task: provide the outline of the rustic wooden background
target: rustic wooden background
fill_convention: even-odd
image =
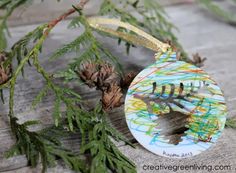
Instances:
[[[236,75],[235,71],[236,61],[235,57],[236,51],[236,28],[217,20],[206,12],[199,8],[190,4],[180,4],[178,5],[165,7],[170,16],[170,20],[179,28],[180,32],[176,33],[180,41],[189,54],[198,52],[203,56],[208,58],[203,69],[211,75],[217,82],[224,92],[229,112],[229,117],[234,117],[236,114],[236,110],[235,106],[236,102],[236,81],[235,83]],[[208,150],[199,155],[186,159],[171,159],[158,156],[151,153],[139,145],[134,149],[119,143],[117,144],[123,153],[136,163],[139,173],[146,172],[157,172],[155,171],[143,171],[143,164],[150,165],[157,165],[161,164],[170,165],[211,164],[209,165],[232,164],[233,170],[221,172],[236,172],[236,130],[230,129],[225,129],[222,134],[217,143]],[[34,67],[27,67],[25,72],[26,78],[19,78],[17,85],[15,98],[16,100],[15,110],[20,120],[23,121],[30,119],[39,119],[46,125],[52,123],[51,113],[53,106],[53,96],[47,97],[36,111],[31,110],[31,103],[34,97],[40,90],[44,83],[41,77],[35,73]],[[26,158],[22,156],[6,159],[3,157],[3,153],[9,149],[14,143],[14,139],[10,132],[7,116],[7,105],[0,105],[0,172],[12,172],[23,173],[40,172],[40,166],[34,170],[27,166]],[[45,43],[41,57],[41,63],[50,73],[64,67],[71,57],[65,57],[56,63],[48,63],[47,57],[57,48],[61,45],[71,40],[80,33],[80,30],[67,31],[68,20],[57,26]],[[129,69],[134,68],[141,69],[154,61],[153,58],[153,52],[143,48],[133,48],[129,56],[126,55],[124,46],[118,46],[117,41],[106,38],[99,38],[106,47],[112,51],[123,63]],[[123,106],[110,114],[110,118],[114,126],[130,139],[132,139],[132,135],[130,134],[125,121],[123,111]],[[12,36],[8,44],[11,45],[23,35],[38,25],[25,25],[10,28]],[[77,89],[88,102],[96,101],[100,93],[94,90],[89,90],[86,86],[82,86]],[[63,139],[66,146],[71,148],[76,152],[79,148],[79,139],[77,135],[73,135]],[[54,168],[48,169],[48,172],[62,173],[67,172],[72,172],[60,163]],[[6,103],[8,96],[6,93]],[[208,172],[203,170],[198,172]],[[160,171],[164,173],[170,171]],[[192,172],[190,171],[180,171],[183,172]]]

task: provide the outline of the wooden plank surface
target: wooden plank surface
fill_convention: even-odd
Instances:
[[[177,33],[181,43],[190,54],[198,52],[203,56],[208,58],[203,69],[210,74],[224,91],[229,112],[229,116],[232,117],[236,115],[236,111],[235,107],[236,101],[236,77],[235,68],[236,62],[235,58],[236,50],[236,29],[228,25],[216,20],[198,8],[190,5],[180,5],[178,6],[168,7],[167,11],[170,16],[172,21],[179,27],[180,32]],[[201,154],[188,159],[171,159],[158,156],[151,153],[140,146],[135,149],[125,146],[121,143],[118,144],[123,153],[136,163],[139,172],[156,172],[154,171],[143,171],[143,165],[157,165],[162,164],[169,165],[212,164],[210,165],[225,164],[231,164],[234,170],[236,167],[236,131],[232,129],[225,129],[222,134],[217,143],[208,150]],[[51,113],[53,105],[52,104],[53,96],[51,95],[45,99],[36,111],[30,108],[33,98],[40,90],[44,83],[40,76],[36,74],[34,67],[26,67],[26,79],[20,78],[17,85],[16,92],[16,103],[15,108],[17,115],[21,121],[32,119],[40,119],[45,125],[52,123]],[[8,122],[6,105],[0,105],[0,172],[39,172],[40,168],[32,169],[28,167],[24,156],[18,156],[14,158],[8,159],[3,158],[3,153],[15,142],[10,133]],[[64,22],[56,28],[46,42],[41,57],[41,63],[50,73],[66,66],[70,56],[66,57],[55,63],[48,63],[47,58],[53,50],[57,48],[62,44],[71,40],[82,31],[78,30],[66,31],[68,22]],[[141,69],[150,64],[154,61],[152,52],[143,48],[138,48],[131,50],[131,53],[128,57],[125,52],[124,46],[118,46],[116,40],[99,37],[106,47],[112,51],[117,56],[118,56],[127,69]],[[123,110],[123,106],[110,114],[110,118],[115,127],[131,139],[132,137],[128,130],[124,117]],[[100,93],[94,90],[91,90],[84,86],[75,87],[89,103],[96,101]],[[12,36],[9,43],[10,45],[20,38],[23,34],[33,29],[36,25],[26,26],[11,28]],[[79,139],[77,135],[72,135],[63,140],[66,146],[71,148],[75,151],[78,151]],[[55,168],[48,169],[48,172],[71,172],[60,164]],[[163,170],[162,173],[170,172]],[[180,171],[183,172],[192,172],[190,171]],[[230,171],[235,173],[235,170]]]
[[[72,7],[72,3],[74,5],[78,3],[78,0],[60,0],[60,2],[57,2],[57,0],[50,0],[46,1],[38,0],[33,0],[32,3],[26,3],[26,5],[21,6],[15,10],[9,19],[9,25],[11,26],[15,26],[36,23],[41,22],[45,22],[49,20],[51,20],[63,13],[66,9],[68,9]],[[86,5],[86,9],[85,7],[84,12],[87,16],[88,15],[98,14],[97,13],[99,9],[98,7],[101,5],[102,1],[99,1],[91,0]],[[167,5],[171,5],[186,2],[186,0],[158,0],[160,4],[167,6]]]

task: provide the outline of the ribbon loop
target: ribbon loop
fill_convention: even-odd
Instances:
[[[91,17],[87,19],[90,26],[96,29],[110,34],[121,38],[128,41],[132,43],[132,44],[139,45],[146,47],[157,52],[159,52],[161,49],[162,52],[166,52],[170,47],[171,46],[162,42],[150,35],[136,27],[128,23],[123,22],[117,19],[111,19],[99,17]],[[114,30],[103,25],[111,25],[121,27],[129,30],[137,34],[137,35],[130,34]]]

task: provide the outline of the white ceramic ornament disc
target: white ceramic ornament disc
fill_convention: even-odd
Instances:
[[[180,158],[190,157],[198,154],[204,151],[214,144],[220,135],[225,123],[227,111],[225,101],[222,92],[213,79],[206,73],[202,69],[182,61],[176,61],[176,54],[172,53],[166,60],[167,54],[162,55],[158,61],[141,71],[132,82],[128,90],[125,102],[125,111],[127,124],[131,132],[137,141],[148,150],[156,154],[167,157]]]

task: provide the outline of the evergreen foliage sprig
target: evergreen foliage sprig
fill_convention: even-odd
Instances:
[[[72,20],[70,24],[69,23],[69,28],[74,28],[78,27],[83,26],[85,30],[83,33],[70,43],[66,44],[57,50],[51,55],[50,60],[54,60],[62,56],[72,52],[76,52],[77,54],[75,58],[73,59],[73,63],[71,63],[67,73],[63,73],[67,75],[70,74],[74,76],[74,73],[68,73],[71,71],[78,71],[78,67],[80,67],[82,62],[86,60],[86,61],[90,60],[96,62],[96,63],[100,63],[104,60],[106,60],[112,63],[116,68],[119,73],[122,74],[123,72],[122,66],[120,64],[117,57],[114,56],[110,51],[103,47],[101,43],[97,40],[93,33],[92,29],[88,23],[87,20],[83,14],[79,11],[80,15]]]
[[[177,29],[172,23],[168,21],[166,12],[160,4],[156,1],[134,0],[136,1],[130,0],[121,1],[119,5],[111,0],[104,0],[102,4],[100,9],[99,14],[106,16],[119,17],[122,21],[127,22],[142,29],[146,31],[155,37],[165,42],[171,41],[178,48],[181,53],[181,58],[186,61],[191,62],[187,55],[184,51],[181,45],[174,34],[173,31]],[[129,48],[133,45],[126,41],[127,52],[129,52]],[[130,32],[125,29],[118,27],[117,31]],[[138,16],[131,13],[132,11],[138,13]],[[119,43],[122,41],[119,39]],[[142,17],[140,18],[137,17]]]
[[[107,173],[112,172],[116,172],[120,173],[125,172],[134,173],[136,172],[135,165],[127,157],[123,155],[112,141],[111,138],[115,139],[115,140],[119,141],[121,140],[132,146],[129,142],[112,127],[108,123],[106,119],[106,115],[102,109],[101,105],[97,105],[93,111],[89,113],[90,119],[88,128],[88,143],[81,146],[81,153],[85,153],[89,152],[91,154],[92,158],[90,172],[93,173],[102,172]]]
[[[236,126],[236,118],[227,118],[225,126],[229,128],[234,128],[235,130]]]
[[[0,51],[2,51],[6,48],[7,44],[6,36],[5,31],[9,32],[8,31],[7,22],[8,17],[12,14],[15,9],[20,6],[33,0],[1,0],[0,5],[0,10],[5,10],[5,12],[2,17],[1,15],[0,26]]]
[[[43,97],[47,95],[48,89],[50,89],[54,92],[55,96],[54,108],[53,115],[54,121],[56,126],[58,126],[61,118],[62,117],[61,108],[62,104],[64,104],[66,108],[66,112],[64,114],[66,115],[70,130],[73,131],[73,120],[76,113],[74,107],[77,107],[81,100],[81,96],[72,90],[68,88],[58,86],[52,82],[52,80],[50,76],[43,68],[40,64],[38,58],[36,57],[34,57],[33,63],[39,73],[43,76],[47,83],[45,87],[36,97],[33,103],[33,107],[34,106],[40,101],[44,98]]]
[[[10,87],[9,115],[11,128],[16,140],[16,144],[5,154],[9,157],[20,154],[26,155],[29,165],[35,167],[41,160],[43,167],[43,173],[48,166],[53,166],[58,158],[62,159],[68,167],[78,172],[89,172],[93,173],[102,172],[136,172],[135,165],[118,149],[113,140],[122,141],[131,146],[133,145],[115,129],[111,125],[107,119],[107,115],[102,108],[101,103],[97,104],[95,108],[89,110],[84,107],[80,94],[73,90],[57,84],[54,80],[55,74],[49,74],[40,63],[39,58],[42,48],[44,42],[53,28],[61,21],[74,12],[78,12],[79,15],[72,20],[69,27],[84,27],[84,32],[71,42],[63,46],[54,52],[50,59],[55,60],[74,51],[76,54],[66,71],[60,72],[60,77],[64,77],[67,84],[73,79],[79,79],[78,74],[79,68],[84,61],[92,61],[96,63],[102,63],[107,60],[114,65],[119,73],[122,74],[122,69],[117,58],[108,50],[104,48],[94,34],[86,19],[81,10],[88,0],[81,0],[78,5],[65,13],[55,20],[46,24],[41,25],[14,44],[11,50],[8,54],[9,58],[5,63],[5,66],[9,65],[16,59],[18,62],[9,81],[0,86],[0,90],[6,87]],[[38,125],[38,121],[30,121],[20,124],[14,113],[14,95],[16,82],[19,75],[24,69],[27,62],[32,65],[45,80],[45,84],[34,100],[32,104],[34,108],[51,92],[55,95],[53,115],[55,126],[38,131],[30,131],[29,128],[33,125]],[[100,14],[118,17],[123,21],[139,27],[147,31],[154,36],[163,41],[171,40],[182,52],[182,56],[186,61],[190,61],[187,56],[178,43],[177,39],[173,33],[175,26],[169,22],[163,9],[156,1],[133,0],[126,0],[120,3],[116,3],[111,0],[104,0],[100,10]],[[4,33],[7,27],[6,20],[16,7],[30,1],[31,0],[4,0],[0,2],[0,9],[7,9],[7,13],[4,16],[0,30],[1,51],[6,47],[6,41]],[[80,153],[76,154],[69,150],[63,147],[60,141],[63,132],[62,125],[69,129],[67,133],[79,133],[81,137],[80,149]],[[129,12],[129,7],[135,10],[143,19],[140,20]],[[227,120],[226,126],[235,128],[235,121]],[[118,27],[118,31],[129,32],[129,31]],[[131,45],[128,41],[126,44],[128,52]],[[89,161],[83,160],[89,156]]]
[[[27,34],[21,39],[15,43],[12,47],[11,55],[8,63],[12,63],[12,60],[15,58],[17,61],[18,65],[19,65],[23,58],[29,53],[32,48],[32,44],[36,42],[42,37],[44,29],[48,26],[45,24],[43,24]],[[22,68],[22,75],[24,75],[24,68]],[[39,50],[41,52],[42,47],[40,47]],[[30,60],[28,60],[28,62],[31,66],[30,61]]]
[[[80,131],[82,140],[81,145],[81,153],[85,154],[89,153],[92,158],[92,161],[90,167],[90,172],[94,173],[97,172],[135,172],[135,165],[124,156],[117,148],[113,143],[110,138],[111,137],[117,141],[121,140],[131,145],[127,140],[114,129],[110,126],[106,119],[104,112],[102,111],[102,107],[98,105],[93,111],[87,112],[82,111],[80,108],[74,108],[73,111],[75,115],[73,118],[75,119],[77,126]],[[72,51],[73,50],[80,50],[82,44],[85,49],[87,48],[81,56],[74,58],[74,62],[69,65],[68,71],[72,71],[76,72],[84,60],[98,61],[97,63],[104,61],[104,58],[108,58],[112,62],[120,66],[115,57],[112,56],[112,54],[103,48],[93,35],[92,30],[89,25],[85,18],[80,11],[77,10],[81,15],[72,20],[69,26],[71,27],[75,27],[83,25],[85,29],[84,33],[75,40],[59,49],[51,56],[52,60],[56,58]],[[88,142],[86,144],[86,137],[88,138]],[[105,52],[105,56],[100,55]],[[117,70],[122,70],[118,68]]]
[[[198,3],[202,5],[207,9],[213,14],[219,17],[230,24],[235,25],[236,25],[236,14],[232,12],[228,12],[228,11],[223,9],[221,6],[217,5],[214,1],[210,0],[197,0]],[[236,2],[235,0],[232,1],[235,2]]]
[[[17,142],[8,152],[8,156],[13,156],[13,154],[26,154],[29,164],[34,167],[37,164],[40,156],[43,166],[43,173],[47,167],[52,165],[56,157],[60,158],[73,169],[78,171],[85,172],[86,170],[83,163],[78,156],[71,155],[71,152],[60,148],[59,143],[54,139],[48,138],[41,133],[32,132],[27,129],[29,125],[37,124],[35,121],[31,121],[20,124],[16,121],[18,120],[14,115],[14,93],[16,81],[19,74],[30,59],[33,61],[33,65],[36,69],[38,73],[42,75],[46,82],[45,86],[36,97],[32,106],[36,106],[47,94],[51,89],[55,95],[55,103],[53,115],[56,127],[58,127],[64,114],[70,132],[74,130],[74,123],[80,132],[82,137],[81,147],[88,146],[86,139],[91,133],[95,134],[95,132],[100,133],[97,128],[99,124],[106,129],[103,134],[104,138],[98,139],[90,138],[88,142],[96,141],[99,145],[99,149],[104,146],[103,150],[99,151],[98,155],[101,154],[102,159],[98,160],[102,165],[98,164],[95,158],[97,158],[93,151],[87,148],[81,154],[89,154],[93,161],[90,166],[90,172],[94,172],[101,169],[107,172],[110,170],[118,170],[135,172],[135,165],[127,159],[116,147],[111,141],[110,137],[124,141],[128,143],[125,138],[108,125],[107,121],[104,121],[105,115],[102,122],[98,112],[94,113],[85,111],[80,105],[80,95],[70,89],[61,87],[53,82],[53,77],[44,70],[39,61],[39,55],[41,51],[43,42],[44,42],[50,32],[59,20],[56,21],[49,24],[43,25],[35,29],[35,30],[28,34],[13,46],[11,54],[12,55],[11,60],[15,57],[19,56],[19,63],[9,82],[10,86],[9,116],[10,118],[12,131],[15,135]],[[97,46],[101,51],[103,48],[98,47],[93,36],[88,24],[86,23],[86,19],[81,13],[83,24],[88,32],[93,39],[91,39],[93,46]],[[60,109],[63,103],[66,107],[66,111],[64,112]],[[77,9],[73,9],[66,14],[70,14],[74,11],[80,11]],[[30,46],[32,40],[37,41]],[[101,58],[100,55],[96,55],[96,59]],[[104,161],[103,157],[107,158]]]
[[[67,149],[63,147],[62,143],[60,141],[61,136],[65,136],[63,128],[53,126],[39,131],[29,131],[28,128],[33,125],[36,125],[40,122],[36,121],[26,121],[25,123],[21,124],[18,123],[18,119],[14,116],[10,121],[12,130],[16,138],[16,144],[4,155],[7,157],[11,157],[17,155],[25,155],[28,161],[28,164],[32,166],[32,167],[36,167],[39,162],[41,161],[43,167],[42,172],[45,172],[48,166],[55,166],[56,162],[58,158],[62,159],[69,168],[76,171],[81,172],[87,172],[86,163],[82,160],[81,155],[77,155]]]

